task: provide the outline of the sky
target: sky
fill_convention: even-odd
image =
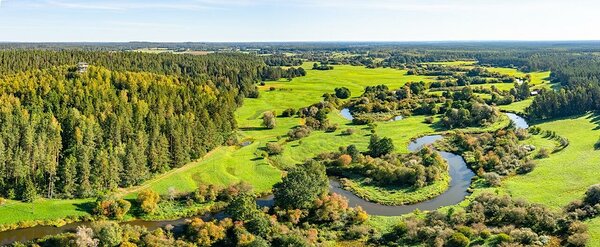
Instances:
[[[368,0],[136,0],[0,0],[0,41],[35,42],[115,42],[138,41],[173,42],[245,42],[278,41],[434,41],[505,40],[600,40],[600,1],[593,0]]]

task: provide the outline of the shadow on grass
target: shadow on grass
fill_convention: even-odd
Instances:
[[[94,209],[96,205],[96,203],[94,202],[83,202],[85,203],[81,203],[75,204],[76,208],[77,211],[86,212],[92,214]]]
[[[445,131],[450,130],[445,126],[443,125],[441,121],[438,121],[431,124],[430,125],[433,129],[436,133],[437,132]]]
[[[240,127],[239,129],[243,131],[256,131],[269,130],[269,128],[263,127]]]

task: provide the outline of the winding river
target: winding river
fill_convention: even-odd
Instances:
[[[451,179],[449,188],[442,194],[432,199],[417,204],[397,206],[390,206],[382,205],[367,201],[346,190],[342,189],[340,183],[335,179],[330,179],[330,191],[345,196],[348,200],[350,206],[360,206],[370,215],[397,216],[412,212],[416,209],[423,210],[434,210],[444,206],[454,205],[462,201],[469,194],[468,189],[470,186],[471,180],[475,175],[467,166],[465,162],[461,156],[446,152],[439,152],[449,165],[449,172]],[[61,227],[45,226],[40,226],[0,232],[0,245],[6,245],[18,241],[24,242],[50,235],[73,231],[79,226],[89,224],[89,222],[76,222]],[[151,230],[157,229],[170,225],[174,226],[174,231],[181,231],[188,217],[175,220],[153,221],[136,220],[120,224],[125,224],[143,226]],[[408,147],[409,151],[417,151],[423,147],[443,138],[441,135],[429,135],[417,139],[410,143]],[[520,116],[510,113],[505,113],[518,128],[529,128],[527,122]],[[273,205],[273,197],[269,196],[256,201],[258,205],[268,207]],[[200,217],[206,220],[224,217],[223,213],[207,214]],[[340,112],[344,117],[351,120],[353,118],[348,109],[345,109]]]
[[[449,172],[451,179],[449,187],[444,193],[432,199],[415,204],[398,206],[390,206],[382,205],[367,201],[357,196],[352,193],[341,188],[340,183],[332,179],[330,182],[330,190],[344,196],[348,199],[350,206],[361,206],[369,215],[396,216],[406,214],[412,212],[416,209],[423,210],[434,210],[444,206],[454,205],[462,201],[469,194],[468,189],[470,187],[471,179],[475,174],[469,169],[461,156],[446,152],[439,152],[449,165]],[[409,144],[409,151],[417,151],[423,147],[443,138],[441,135],[432,135],[419,138]]]

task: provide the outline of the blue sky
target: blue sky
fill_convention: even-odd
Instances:
[[[600,1],[588,0],[381,0],[153,0],[0,0],[0,41],[223,41],[420,41],[451,40],[600,40]]]

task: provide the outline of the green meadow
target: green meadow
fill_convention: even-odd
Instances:
[[[600,150],[596,150],[594,146],[600,135],[600,129],[597,115],[587,115],[579,117],[546,122],[536,125],[546,130],[556,131],[557,134],[570,140],[569,146],[560,152],[552,154],[549,158],[538,160],[536,170],[526,175],[512,177],[504,182],[503,186],[509,194],[515,197],[527,199],[532,202],[544,204],[559,211],[570,202],[582,198],[588,187],[600,181]],[[597,218],[589,222],[591,241],[589,246],[600,246],[600,222]]]

